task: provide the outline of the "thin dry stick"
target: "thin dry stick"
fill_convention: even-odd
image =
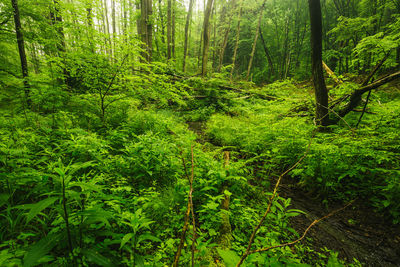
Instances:
[[[315,135],[315,131],[314,131],[307,148],[304,154],[295,164],[280,175],[274,189],[272,196],[270,197],[266,212],[264,214],[259,223],[254,229],[250,238],[246,251],[242,256],[236,266],[237,267],[239,267],[244,261],[247,257],[247,256],[251,254],[251,247],[253,243],[257,233],[260,228],[265,220],[268,214],[270,213],[272,204],[277,194],[277,191],[281,182],[282,178],[285,176],[298,166],[306,157],[310,149],[312,141]]]
[[[351,127],[347,121],[336,112],[332,109],[323,105],[319,104],[320,105],[325,108],[330,112],[331,112],[335,115],[347,125],[352,132],[353,135],[355,135],[355,130]],[[329,112],[328,114],[323,117],[328,116]]]
[[[313,221],[307,228],[301,237],[294,241],[282,244],[269,247],[261,249],[251,251],[248,255],[260,252],[264,252],[272,249],[289,246],[295,245],[297,243],[303,240],[311,228],[321,221],[326,219],[345,209],[349,206],[354,203],[355,200],[354,200],[350,202],[343,207],[334,211],[323,217],[319,219]]]
[[[188,201],[187,210],[185,214],[184,226],[183,227],[179,246],[174,259],[173,266],[173,267],[177,267],[179,262],[179,260],[184,243],[185,238],[187,230],[188,230],[190,214],[191,214],[192,206],[193,201],[192,200],[193,187],[194,169],[194,161],[193,148],[193,144],[191,148],[192,162],[192,173],[190,179],[186,168],[185,159],[184,161],[183,155],[182,160],[184,168],[185,173],[189,181],[190,187],[188,198]],[[194,246],[192,243],[192,257],[194,256]],[[194,212],[192,212],[193,220],[194,222]],[[194,263],[194,258],[192,258],[192,263],[193,265]]]
[[[194,267],[195,248],[196,238],[196,228],[194,210],[193,199],[192,194],[189,194],[190,204],[192,208],[191,209],[192,220],[193,234],[191,250],[192,254],[192,260],[191,258],[192,267]],[[190,185],[191,189],[193,187],[194,173],[194,159],[193,146],[192,144],[191,151],[191,172]]]

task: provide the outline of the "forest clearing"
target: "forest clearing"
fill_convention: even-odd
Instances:
[[[217,267],[284,266],[400,266],[400,0],[41,0],[0,0],[0,266],[213,266]]]

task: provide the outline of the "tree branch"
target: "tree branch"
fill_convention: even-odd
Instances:
[[[400,78],[400,71],[399,71],[392,74],[386,76],[368,85],[364,86],[359,89],[356,90],[351,94],[349,102],[344,109],[339,112],[339,117],[343,117],[353,110],[360,103],[362,95],[367,92],[376,89],[381,86],[385,84]]]

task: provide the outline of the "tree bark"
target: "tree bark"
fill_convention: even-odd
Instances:
[[[207,72],[208,55],[209,45],[210,33],[209,24],[210,16],[212,9],[213,4],[213,0],[208,0],[207,2],[207,6],[205,12],[203,27],[203,46],[202,65],[202,69],[201,73],[203,77],[206,76]]]
[[[264,8],[265,6],[266,0],[264,0],[260,10],[257,27],[255,33],[255,35],[252,48],[248,65],[248,68],[246,76],[246,81],[248,81],[250,74],[255,53],[257,41],[258,40],[259,30],[261,26],[262,17]]]
[[[238,47],[239,45],[240,32],[241,24],[241,18],[243,9],[242,4],[242,0],[240,3],[240,7],[239,11],[238,18],[236,37],[235,46],[232,61],[232,66],[230,74],[230,80],[232,81],[234,69],[235,69],[236,60]]]
[[[372,83],[362,87],[361,88],[356,90],[351,94],[350,99],[348,103],[343,110],[340,111],[339,114],[340,117],[343,117],[353,110],[353,109],[357,107],[361,100],[362,95],[367,92],[376,89],[382,85],[400,78],[400,71],[399,71],[378,80]]]
[[[104,0],[104,4],[105,20],[106,25],[105,25],[107,33],[107,38],[109,46],[109,48],[107,49],[109,56],[113,57],[112,56],[112,44],[110,34],[110,28],[108,15],[108,11],[107,0]]]
[[[185,37],[184,46],[183,65],[183,71],[185,74],[186,70],[186,60],[188,49],[188,36],[190,24],[192,14],[193,10],[193,6],[194,0],[190,0],[187,16],[186,20],[185,29]]]
[[[167,58],[168,60],[172,58],[172,0],[168,0],[167,5]]]
[[[259,29],[260,39],[261,39],[264,50],[265,53],[267,58],[271,73],[271,74],[274,78],[275,75],[275,72],[273,63],[272,58],[270,54],[267,46],[264,39],[261,28]]]
[[[112,0],[112,27],[113,35],[112,33],[113,39],[113,53],[115,57],[116,51],[116,35],[117,37],[116,28],[116,17],[115,6],[115,2],[116,1]]]
[[[312,53],[311,57],[312,65],[312,74],[314,86],[316,102],[316,121],[317,125],[323,126],[327,126],[329,124],[328,109],[328,93],[325,82],[323,74],[322,57],[322,18],[320,0],[308,0],[309,5],[311,28],[311,43]]]
[[[28,108],[32,107],[31,106],[30,91],[30,86],[27,79],[29,75],[28,74],[28,68],[26,54],[25,50],[24,39],[22,31],[22,26],[21,26],[19,9],[17,0],[11,0],[13,9],[16,35],[19,54],[20,58],[22,75],[23,79],[24,86],[24,90],[26,101]]]
[[[142,56],[146,61],[146,62],[150,63],[152,58],[152,39],[153,39],[151,18],[152,14],[152,0],[141,0],[141,7],[140,28],[141,40],[143,44],[143,49]]]
[[[220,73],[223,63],[223,59],[225,52],[226,47],[228,42],[228,39],[230,31],[231,22],[233,17],[235,4],[235,0],[231,0],[231,6],[232,10],[229,17],[228,22],[226,26],[224,37],[224,39],[221,46],[219,57],[219,63],[218,70]]]
[[[172,34],[171,38],[172,43],[171,45],[172,53],[172,57],[175,61],[176,56],[175,51],[175,37],[176,25],[175,21],[176,7],[176,0],[173,0],[172,5],[172,22],[171,20],[172,26]]]

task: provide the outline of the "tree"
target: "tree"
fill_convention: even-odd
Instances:
[[[210,31],[209,22],[213,4],[213,0],[208,0],[206,8],[204,17],[203,30],[203,45],[202,64],[202,68],[201,75],[204,76],[207,74],[208,53],[209,47]]]
[[[30,94],[30,86],[27,79],[29,75],[28,74],[28,68],[26,55],[25,48],[24,40],[21,23],[20,20],[20,16],[18,4],[18,0],[11,0],[13,9],[14,17],[15,28],[17,41],[19,55],[20,57],[21,67],[23,79],[25,90],[24,89],[26,101],[28,107],[29,109],[31,105]]]
[[[321,7],[320,0],[308,0],[311,26],[311,48],[312,74],[315,93],[316,103],[316,121],[317,125],[323,126],[327,126],[329,124],[328,109],[328,92],[326,87],[325,80],[323,75],[322,56],[322,22]]]
[[[257,41],[258,40],[259,30],[261,26],[262,17],[264,8],[265,8],[266,0],[264,0],[260,10],[257,27],[255,33],[255,35],[251,53],[250,56],[246,78],[246,80],[248,80],[250,75],[250,73],[252,66],[253,60],[255,53]]]
[[[183,72],[187,71],[186,70],[186,60],[188,49],[188,36],[190,24],[193,8],[193,6],[194,0],[190,0],[187,16],[186,20],[185,29],[185,36],[184,47],[183,64]]]
[[[140,37],[143,44],[143,49],[142,56],[147,62],[151,62],[152,56],[152,35],[153,37],[152,30],[152,26],[151,17],[153,12],[152,9],[152,0],[141,0],[141,6],[140,4],[141,11],[141,15],[140,17],[138,29],[140,29]]]
[[[239,45],[240,32],[241,24],[242,11],[243,11],[242,1],[241,0],[239,10],[237,26],[236,33],[236,37],[234,51],[232,59],[232,66],[230,74],[230,79],[232,82],[233,73],[235,68],[237,53]]]

